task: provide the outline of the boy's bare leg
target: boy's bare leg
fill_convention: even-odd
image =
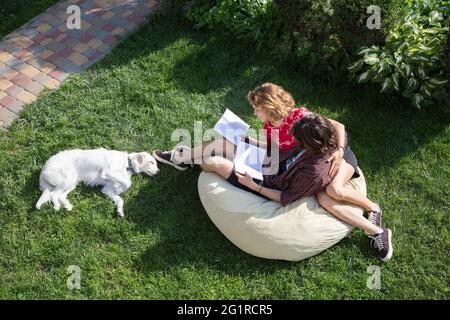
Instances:
[[[373,224],[362,215],[360,210],[356,207],[336,200],[331,197],[325,192],[321,192],[316,195],[321,206],[326,210],[331,213],[339,219],[353,226],[361,229],[365,231],[370,235],[374,235],[383,232],[383,229]]]
[[[339,201],[343,201],[354,204],[363,208],[367,210],[367,211],[378,210],[379,208],[377,204],[371,201],[359,191],[345,185],[352,177],[355,169],[344,160],[342,160],[339,166],[338,172],[326,189],[327,194],[334,199]]]

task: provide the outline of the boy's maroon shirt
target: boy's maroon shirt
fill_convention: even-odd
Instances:
[[[324,155],[318,156],[313,156],[303,153],[286,171],[281,174],[264,175],[264,186],[268,188],[279,190],[281,191],[281,195],[280,199],[281,205],[285,206],[301,198],[313,195],[324,190],[327,185],[331,182],[331,178],[328,173],[332,162],[327,163],[327,159]],[[298,145],[284,152],[280,151],[278,164],[292,157],[302,150]]]

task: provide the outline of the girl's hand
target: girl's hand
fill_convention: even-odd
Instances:
[[[248,143],[250,142],[250,138],[246,135],[240,135],[240,140],[243,142]]]
[[[340,148],[336,151],[335,151],[329,159],[327,159],[328,162],[331,161],[331,167],[330,165],[329,175],[330,177],[334,177],[338,170],[340,163],[342,160],[344,153],[344,152],[343,148]]]
[[[253,180],[251,176],[246,172],[245,174],[242,174],[236,171],[234,171],[236,175],[238,178],[239,183],[253,190],[255,190],[254,187],[258,185],[253,181]]]

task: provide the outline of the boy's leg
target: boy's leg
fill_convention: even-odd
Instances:
[[[350,187],[346,186],[346,183],[350,180],[354,173],[354,168],[350,165],[343,159],[340,164],[338,172],[326,189],[326,193],[335,200],[348,202],[359,206],[367,210],[367,211],[378,210],[379,208],[377,204],[371,201],[365,196],[360,192]]]
[[[365,218],[361,213],[359,209],[354,206],[337,201],[331,197],[325,192],[321,192],[316,195],[321,206],[326,210],[331,213],[339,219],[353,226],[361,229],[365,231],[370,235],[373,235],[384,232],[382,228],[378,227]]]

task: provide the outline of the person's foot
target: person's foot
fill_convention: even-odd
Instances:
[[[367,218],[371,223],[380,228],[382,227],[382,211],[380,206],[377,206],[377,209],[369,211],[367,211]],[[366,233],[365,231],[366,235],[368,235],[367,231]]]
[[[375,210],[368,211],[368,220],[372,223],[378,227],[381,227],[382,225],[382,211],[381,207],[377,206],[378,208]]]
[[[155,159],[162,163],[168,164],[169,165],[175,168],[180,171],[184,171],[188,169],[189,167],[194,166],[190,163],[186,163],[177,161],[175,158],[176,152],[179,152],[180,156],[182,155],[183,151],[187,150],[191,150],[187,147],[182,147],[179,147],[174,150],[166,151],[158,150],[154,150],[152,154]]]
[[[390,229],[386,228],[382,228],[383,232],[369,237],[372,239],[370,243],[373,243],[374,247],[378,249],[380,259],[385,262],[389,260],[392,256],[393,252],[392,239],[392,232]]]

